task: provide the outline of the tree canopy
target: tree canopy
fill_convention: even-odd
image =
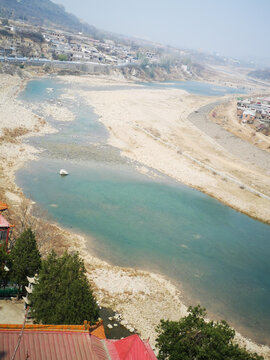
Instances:
[[[240,348],[233,340],[235,336],[235,332],[224,320],[220,322],[205,321],[206,312],[204,308],[197,306],[188,308],[189,314],[178,321],[162,320],[157,328],[158,336],[156,340],[158,350],[159,348],[158,360],[213,360],[264,360],[261,356],[247,352],[245,348]]]
[[[35,285],[31,298],[32,304],[32,314],[35,322],[46,324],[82,324],[85,319],[91,322],[96,322],[98,318],[98,307],[97,305],[85,273],[86,272],[83,261],[79,258],[78,254],[72,255],[66,253],[62,256],[58,258],[53,251],[43,262],[39,275],[38,284]]]
[[[1,20],[3,26],[8,26],[9,24],[9,22],[7,18],[4,18],[2,19]]]
[[[41,264],[41,256],[39,251],[37,247],[35,236],[30,227],[16,239],[15,245],[11,251],[12,269],[12,277],[14,281],[19,285],[24,294],[24,286],[28,284],[27,277],[28,276],[32,277],[37,273],[40,268]]]
[[[1,284],[5,286],[8,282],[10,278],[11,269],[12,265],[10,256],[6,251],[5,247],[4,246],[0,246],[0,276]]]
[[[68,61],[68,56],[65,54],[59,54],[58,56],[58,60],[63,61]]]

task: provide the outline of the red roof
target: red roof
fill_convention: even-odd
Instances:
[[[8,228],[11,226],[9,224],[1,214],[0,216],[0,227]]]
[[[115,341],[111,340],[106,340],[107,346],[112,359],[123,360],[156,360],[156,356],[150,346],[148,341],[142,341],[139,336],[136,334],[123,339]]]
[[[109,359],[102,340],[90,335],[86,332],[80,333],[82,332],[44,331],[27,331],[23,333],[20,345],[15,357],[15,360],[27,359],[46,360],[54,360],[58,359],[65,360],[105,360]],[[16,346],[21,331],[9,330],[0,330],[0,348],[1,360],[9,360],[12,356]]]
[[[103,340],[91,335],[87,332],[71,331],[64,331],[26,330],[23,334],[20,345],[16,354],[15,360],[25,359],[46,360],[157,360],[148,342],[143,342],[138,335],[133,335],[122,340]],[[18,339],[20,334],[20,330],[0,330],[0,352],[1,360],[9,360],[12,356],[17,344]]]

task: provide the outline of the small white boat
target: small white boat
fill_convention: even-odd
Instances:
[[[59,173],[60,175],[65,176],[69,174],[66,170],[62,169],[61,169]]]

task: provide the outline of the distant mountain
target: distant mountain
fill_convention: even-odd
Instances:
[[[69,30],[84,32],[89,34],[97,38],[103,37],[102,33],[94,27],[82,22],[75,16],[66,12],[64,7],[56,4],[49,0],[0,0],[0,17],[24,21],[37,26],[47,26],[52,25]]]

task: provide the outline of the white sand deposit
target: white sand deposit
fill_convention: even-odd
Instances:
[[[69,110],[65,107],[59,105],[51,104],[46,104],[46,105],[42,107],[42,110],[43,116],[47,117],[51,117],[53,120],[58,121],[71,121],[75,120],[75,115]]]

